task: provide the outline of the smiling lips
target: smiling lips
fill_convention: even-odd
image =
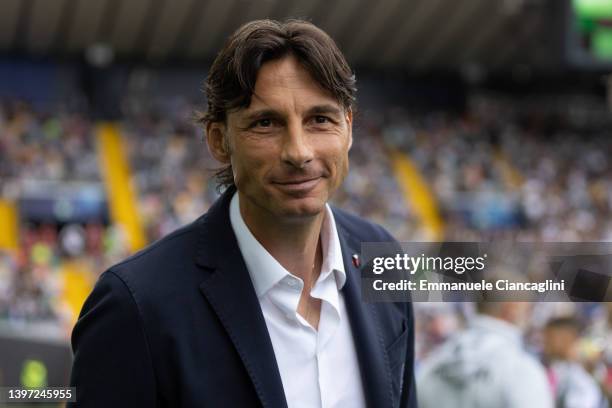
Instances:
[[[272,182],[276,187],[286,192],[297,194],[304,194],[310,192],[318,183],[321,178],[319,175],[319,177],[309,178],[292,179]]]

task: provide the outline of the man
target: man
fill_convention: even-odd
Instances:
[[[530,305],[523,302],[490,302],[482,301],[477,304],[478,314],[470,323],[467,329],[448,341],[424,361],[419,371],[418,382],[419,401],[421,408],[437,407],[454,408],[475,408],[479,407],[496,408],[553,408],[552,394],[543,367],[523,349],[521,327],[527,321]]]
[[[550,382],[555,395],[556,407],[561,408],[604,408],[608,406],[607,402],[598,384],[578,361],[577,351],[581,328],[579,323],[574,317],[556,317],[547,322],[543,335],[543,355]]]
[[[247,23],[231,36],[211,67],[206,85],[209,109],[203,116],[209,150],[225,167],[217,174],[226,191],[204,216],[104,273],[85,304],[73,334],[74,363],[71,383],[77,387],[77,406],[132,407],[170,406],[175,407],[416,407],[413,374],[413,323],[410,303],[367,304],[361,300],[359,250],[362,241],[392,241],[392,237],[381,228],[326,204],[348,172],[348,152],[352,142],[352,105],[355,98],[355,78],[331,37],[311,24],[303,21],[279,22],[264,20]]]

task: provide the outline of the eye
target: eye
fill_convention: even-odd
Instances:
[[[259,127],[266,128],[272,126],[272,120],[268,118],[263,118],[265,119],[260,119],[254,122],[252,126],[253,127]]]
[[[314,117],[315,123],[319,124],[323,124],[331,122],[330,121],[330,119],[328,117],[320,115],[318,115]]]

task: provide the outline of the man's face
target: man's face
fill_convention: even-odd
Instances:
[[[242,215],[252,216],[263,211],[269,216],[280,217],[286,220],[301,219],[319,214],[332,194],[339,186],[348,172],[348,152],[352,142],[352,112],[346,111],[328,92],[321,88],[318,84],[292,55],[265,63],[259,70],[251,103],[247,108],[227,114],[227,126],[219,128],[226,135],[235,183],[240,194]]]
[[[574,329],[567,327],[549,327],[544,330],[543,343],[544,354],[549,358],[553,359],[568,360],[573,360],[576,353],[576,343],[578,338],[578,334]]]

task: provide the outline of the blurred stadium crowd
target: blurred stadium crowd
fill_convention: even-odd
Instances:
[[[431,190],[444,228],[443,239],[468,240],[502,237],[525,241],[612,241],[612,139],[609,128],[578,111],[565,115],[541,109],[539,103],[523,104],[510,99],[473,99],[467,112],[432,111],[418,114],[398,107],[360,115],[357,121],[349,176],[333,200],[337,205],[386,226],[399,240],[414,241],[428,238],[427,226],[417,217],[394,172],[389,152],[400,151],[410,157]],[[0,318],[18,324],[35,321],[56,321],[69,332],[81,304],[70,303],[71,291],[86,291],[104,269],[128,255],[125,233],[103,211],[83,223],[20,219],[18,251],[0,253]],[[192,121],[193,104],[179,98],[159,110],[127,112],[120,125],[138,199],[137,206],[149,243],[202,215],[218,195],[211,172],[217,167],[205,148],[202,131]],[[0,108],[0,197],[19,200],[25,190],[37,189],[40,183],[103,185],[94,136],[95,124],[85,115],[58,108],[52,112],[39,112],[24,102],[8,100]],[[580,333],[573,344],[575,358],[612,396],[612,307],[592,304],[537,304],[527,324],[526,339],[535,355],[543,351],[542,334],[548,321],[561,317],[577,318]],[[417,304],[417,360],[424,360],[432,350],[457,332],[475,312],[468,304]],[[60,214],[65,210],[59,203],[54,210]]]

